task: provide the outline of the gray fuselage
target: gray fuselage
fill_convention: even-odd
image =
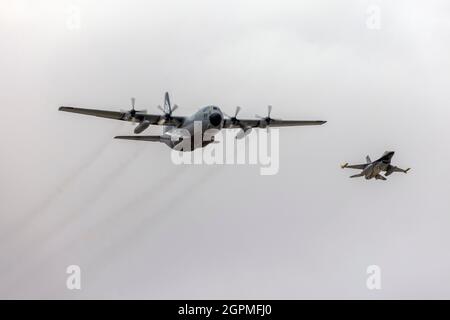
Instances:
[[[206,106],[187,118],[177,127],[172,127],[165,131],[161,141],[167,144],[170,148],[185,151],[191,151],[195,149],[204,147],[214,141],[214,136],[223,126],[224,117],[222,112],[218,106]],[[209,135],[204,133],[212,133]],[[186,138],[190,137],[190,141]]]
[[[381,173],[379,172],[384,172],[388,170],[390,164],[385,162],[379,161],[375,161],[367,166],[362,172],[362,173],[365,177],[368,180],[374,178],[375,178]]]

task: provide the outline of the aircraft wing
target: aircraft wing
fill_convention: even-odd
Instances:
[[[90,109],[74,107],[61,106],[59,109],[61,111],[69,112],[105,118],[125,121],[136,122],[140,122],[145,120],[149,121],[153,125],[177,126],[184,121],[185,117],[176,116],[172,116],[171,119],[165,119],[163,115],[148,114],[137,111],[133,117],[129,117],[128,112],[114,111],[95,109]]]
[[[369,164],[362,164],[352,165],[348,165],[348,163],[345,164],[341,166],[344,170],[344,168],[357,169],[361,170],[365,169],[368,165]]]
[[[398,172],[407,173],[410,169],[411,168],[404,169],[394,166],[392,166],[392,172]]]
[[[118,139],[130,140],[143,141],[153,141],[157,142],[161,141],[161,137],[159,136],[143,136],[136,135],[132,136],[116,136],[113,138]]]
[[[76,113],[87,115],[112,119],[121,120],[125,120],[126,113],[124,112],[112,111],[93,109],[88,109],[72,107],[61,106],[58,111],[62,111]]]
[[[300,126],[323,125],[327,121],[321,121],[299,120],[283,120],[271,119],[269,125],[271,127],[281,127]],[[251,127],[253,128],[262,127],[264,128],[267,124],[264,119],[260,120],[261,119],[239,119],[239,125],[233,124],[230,119],[225,119],[224,123],[223,128],[238,128],[242,126]]]

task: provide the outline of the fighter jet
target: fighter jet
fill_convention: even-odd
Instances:
[[[241,139],[250,133],[253,128],[261,128],[295,126],[322,125],[327,121],[283,120],[275,119],[271,118],[271,114],[272,106],[268,106],[268,115],[265,117],[255,116],[259,119],[242,119],[238,118],[238,114],[242,108],[237,107],[233,116],[228,116],[217,106],[210,105],[200,108],[197,112],[190,116],[174,116],[173,113],[178,107],[177,105],[171,105],[169,95],[166,91],[164,101],[164,107],[158,106],[162,113],[161,115],[155,114],[148,114],[146,110],[135,110],[135,98],[131,99],[132,108],[127,111],[116,111],[93,109],[89,109],[65,106],[61,106],[58,110],[69,112],[106,118],[137,123],[137,125],[134,130],[135,135],[141,133],[151,125],[164,126],[163,135],[140,135],[116,136],[115,139],[121,139],[147,141],[162,142],[175,150],[187,137],[192,140],[187,149],[185,144],[181,151],[191,151],[195,149],[204,147],[214,141],[214,134],[205,141],[202,139],[194,139],[194,129],[200,127],[202,137],[206,130],[211,129],[240,129],[235,138]]]
[[[366,164],[349,165],[348,162],[341,166],[343,168],[358,169],[363,171],[361,173],[350,176],[350,178],[360,177],[364,177],[368,180],[374,178],[377,180],[388,180],[384,177],[390,175],[394,172],[401,172],[406,173],[411,169],[402,169],[398,167],[391,165],[391,160],[394,154],[394,151],[386,151],[382,156],[382,157],[372,162],[369,156],[366,157]],[[385,176],[384,176],[379,173],[385,172]]]

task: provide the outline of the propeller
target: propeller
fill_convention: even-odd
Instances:
[[[272,105],[268,105],[268,114],[266,117],[262,117],[258,115],[256,115],[254,116],[260,119],[261,119],[260,127],[263,128],[269,128],[271,123],[274,121],[279,120],[281,119],[275,119],[271,118]],[[264,125],[263,123],[264,121]]]
[[[240,112],[241,108],[240,106],[237,106],[235,112],[234,116],[232,117],[228,115],[225,113],[224,113],[230,120],[233,125],[238,125],[240,122],[239,118],[238,120],[237,117],[238,113]]]
[[[240,129],[236,136],[236,139],[241,139],[243,138],[251,132],[252,128],[253,127],[247,126],[240,121],[237,117],[242,107],[238,106],[237,105],[234,116],[232,116],[232,117],[224,113],[229,119],[234,127],[239,127]]]
[[[171,117],[173,112],[177,109],[178,109],[178,105],[175,104],[174,106],[169,109],[169,111],[165,110],[160,106],[162,105],[159,105],[157,106],[159,110],[161,110],[164,115],[170,117]]]
[[[147,113],[147,110],[143,109],[144,110],[135,110],[135,99],[133,96],[131,99],[131,104],[132,108],[129,110],[121,110],[121,112],[125,113],[125,120],[132,120],[133,122],[136,120],[135,117],[136,113]]]
[[[164,108],[159,105],[157,106],[159,110],[163,113],[163,115],[162,119],[160,119],[158,123],[161,125],[165,124],[164,123],[173,119],[172,117],[172,113],[177,109],[178,109],[178,105],[174,104],[172,108],[169,97],[169,93],[168,95],[167,91],[165,95]]]

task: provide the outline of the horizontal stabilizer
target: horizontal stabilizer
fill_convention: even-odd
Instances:
[[[349,177],[352,178],[361,177],[365,175],[363,174],[356,174],[351,176]]]

